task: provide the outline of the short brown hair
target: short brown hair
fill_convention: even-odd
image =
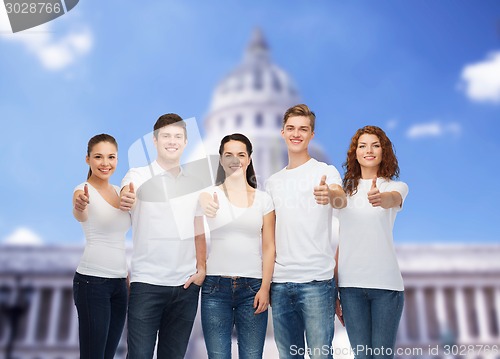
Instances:
[[[314,112],[310,110],[308,106],[304,104],[298,104],[288,109],[285,113],[283,119],[283,125],[282,127],[283,129],[287,122],[290,117],[296,117],[301,116],[308,117],[310,120],[310,124],[312,132],[314,132],[315,126],[315,119],[316,117]]]
[[[187,141],[187,135],[186,124],[184,120],[178,115],[173,113],[169,113],[163,115],[159,117],[154,126],[154,134],[155,138],[158,138],[158,133],[160,129],[166,126],[174,124],[177,126],[182,127],[184,130],[185,138]]]

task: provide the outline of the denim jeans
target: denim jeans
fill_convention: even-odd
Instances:
[[[128,312],[128,339],[128,359],[152,359],[156,342],[158,336],[157,359],[180,359],[184,358],[197,310],[200,287],[193,283],[186,289],[181,286],[161,286],[138,282],[131,282]]]
[[[388,359],[394,357],[394,349],[398,327],[402,312],[404,303],[404,292],[389,290],[345,287],[340,289],[340,297],[346,330],[356,359]]]
[[[231,333],[235,326],[238,343],[239,359],[262,359],[268,319],[268,311],[256,315],[253,307],[254,299],[261,286],[262,279],[239,277],[235,279],[218,276],[207,276],[202,288],[201,303],[201,314],[202,326],[209,359],[231,359]]]
[[[126,278],[107,278],[84,275],[76,272],[73,281],[73,292],[74,302],[78,312],[80,355],[81,359],[113,359],[122,334],[125,322],[128,296],[126,282]]]
[[[275,340],[278,348],[280,359],[295,358],[304,358],[304,353],[308,353],[311,359],[322,358],[332,358],[333,354],[332,345],[334,330],[334,324],[336,289],[334,279],[321,281],[315,281],[304,283],[272,283],[271,288],[271,301]],[[307,340],[307,348],[304,344]]]

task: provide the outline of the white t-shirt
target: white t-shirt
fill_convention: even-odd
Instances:
[[[75,188],[74,193],[78,190],[84,190],[84,185],[87,184],[89,193],[88,216],[87,220],[81,224],[86,240],[84,252],[76,271],[81,274],[109,278],[127,278],[127,267],[125,245],[125,236],[131,225],[130,213],[124,212],[108,203],[93,186],[88,183],[82,183]],[[119,187],[113,186],[117,192],[119,196]]]
[[[196,256],[194,240],[194,220],[198,195],[194,190],[202,187],[194,176],[186,174],[181,168],[180,174],[176,177],[163,169],[155,160],[148,166],[130,169],[122,181],[122,188],[133,182],[136,193],[136,203],[132,210],[133,250],[131,264],[131,281],[166,286],[178,286],[184,284],[188,278],[196,272]]]
[[[373,207],[368,201],[367,194],[372,185],[372,179],[359,179],[357,192],[352,196],[348,196],[348,202],[347,207],[339,211],[340,230],[339,235],[339,287],[355,287],[394,290],[400,291],[404,290],[403,280],[399,269],[393,241],[393,228],[396,216],[403,206],[386,209],[379,207]],[[408,192],[407,183],[377,178],[377,187],[380,192],[389,192],[396,191],[400,193],[404,202]]]
[[[327,175],[326,184],[341,184],[341,179],[336,167],[311,159],[295,169],[284,169],[271,176],[266,183],[266,191],[270,194],[274,204],[276,215],[276,259],[273,282],[292,282],[303,283],[315,280],[326,280],[332,278],[335,264],[334,254],[335,250],[332,238],[332,217],[333,213],[331,205],[321,205],[317,204],[313,193],[314,187],[319,185],[322,176]]]
[[[210,229],[210,250],[207,262],[207,275],[237,276],[255,278],[262,278],[262,235],[263,217],[274,209],[272,201],[268,194],[257,189],[251,207],[245,208],[234,206],[219,187],[215,187],[209,192],[212,196],[215,191],[219,201],[219,208],[215,218],[207,218],[207,222]]]

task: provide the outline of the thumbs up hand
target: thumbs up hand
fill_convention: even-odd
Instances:
[[[324,205],[326,205],[330,203],[329,194],[329,188],[327,184],[326,183],[326,175],[322,175],[319,185],[314,187],[314,191],[313,193],[317,204]]]
[[[136,197],[134,186],[132,182],[130,182],[128,188],[126,186],[122,189],[120,199],[120,210],[125,211],[130,211],[135,203]]]
[[[75,205],[74,207],[76,211],[83,212],[86,208],[89,203],[89,198],[88,185],[86,184],[85,183],[83,193],[78,194],[78,195],[75,199]]]
[[[374,207],[376,207],[381,206],[382,200],[382,196],[376,184],[377,178],[373,178],[372,185],[370,190],[368,193],[368,200],[370,204]]]
[[[206,193],[202,193],[200,196],[200,205],[202,209],[204,214],[209,218],[215,218],[218,210],[219,208],[219,204],[218,197],[216,192],[213,192],[213,198],[210,194]]]

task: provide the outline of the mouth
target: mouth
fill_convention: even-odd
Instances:
[[[177,151],[178,149],[174,147],[169,147],[165,148],[167,152],[172,152],[172,153]]]
[[[104,174],[108,174],[111,170],[110,168],[105,168],[107,169],[101,168],[100,167],[99,171]]]
[[[303,140],[297,139],[292,139],[289,141],[293,144],[300,144],[302,141]]]
[[[374,156],[365,156],[364,159],[367,160],[373,160],[377,158]]]

